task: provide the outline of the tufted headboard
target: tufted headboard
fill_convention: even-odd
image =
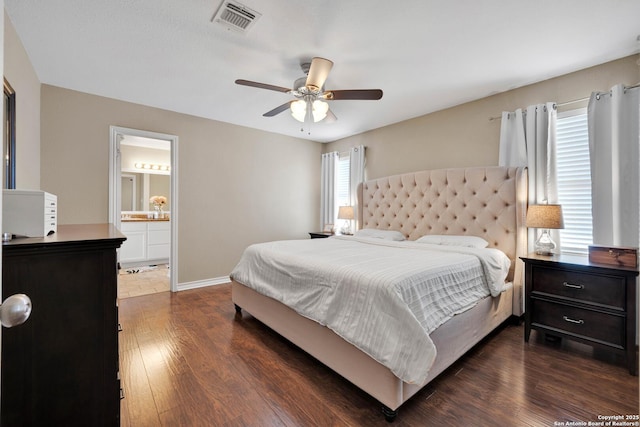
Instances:
[[[505,252],[512,262],[508,279],[514,282],[518,292],[522,290],[522,266],[518,256],[525,255],[527,234],[525,224],[527,197],[526,168],[506,167],[475,167],[471,168],[442,169],[409,173],[366,181],[358,187],[358,228],[388,229],[400,231],[411,241],[428,234],[472,235],[481,237],[489,242],[489,247],[495,247]]]

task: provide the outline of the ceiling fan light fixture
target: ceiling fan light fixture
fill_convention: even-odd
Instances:
[[[306,106],[306,101],[302,100],[299,100],[292,102],[290,107],[292,116],[298,121],[300,122],[304,122],[306,114],[307,104]]]
[[[329,108],[328,104],[325,102],[320,100],[316,100],[312,102],[304,100],[299,100],[292,102],[290,108],[292,116],[299,122],[304,123],[307,115],[307,109],[310,104],[312,110],[311,110],[314,122],[318,122],[322,120],[327,116]]]
[[[313,111],[314,122],[318,122],[324,119],[327,115],[327,113],[329,109],[328,103],[325,102],[320,100],[315,100],[313,103]]]

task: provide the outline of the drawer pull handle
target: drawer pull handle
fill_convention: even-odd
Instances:
[[[584,285],[580,284],[578,285],[566,282],[563,282],[563,286],[570,288],[577,289],[584,289]]]
[[[584,324],[584,320],[580,319],[581,320],[575,320],[570,318],[566,316],[563,316],[563,319],[568,322],[578,324]]]

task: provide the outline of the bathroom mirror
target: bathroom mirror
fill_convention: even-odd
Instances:
[[[128,137],[120,142],[121,166],[121,212],[150,212],[155,209],[149,200],[154,196],[164,196],[168,202],[163,206],[163,211],[169,213],[171,208],[170,191],[170,154],[168,141],[150,140],[146,138],[136,138]]]
[[[126,172],[124,170],[121,175],[121,211],[139,211],[144,212],[153,210],[153,207],[148,200],[153,196],[160,195],[167,197],[167,203],[163,208],[164,211],[169,211],[171,202],[170,197],[170,175],[147,173]]]

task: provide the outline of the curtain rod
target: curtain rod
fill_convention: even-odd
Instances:
[[[587,101],[591,98],[589,97],[591,96],[582,98],[555,104],[558,107],[560,107],[576,103]],[[640,83],[630,86],[624,86],[624,91],[640,87]],[[501,116],[494,116],[489,118],[489,121],[499,120],[503,117]],[[599,96],[612,93],[610,91],[603,92],[596,92],[596,96]]]
[[[578,99],[577,99],[560,103],[555,103],[555,107],[560,107],[572,104],[586,101],[590,99],[590,97],[586,97]],[[500,116],[494,116],[489,118],[489,122],[490,121],[498,120],[502,118],[501,114]]]
[[[626,93],[626,91],[632,89],[640,87],[640,83],[630,86],[624,86],[623,88],[623,92]],[[599,97],[604,95],[611,94],[611,90],[603,92],[597,92],[596,94],[596,98],[599,99]]]

